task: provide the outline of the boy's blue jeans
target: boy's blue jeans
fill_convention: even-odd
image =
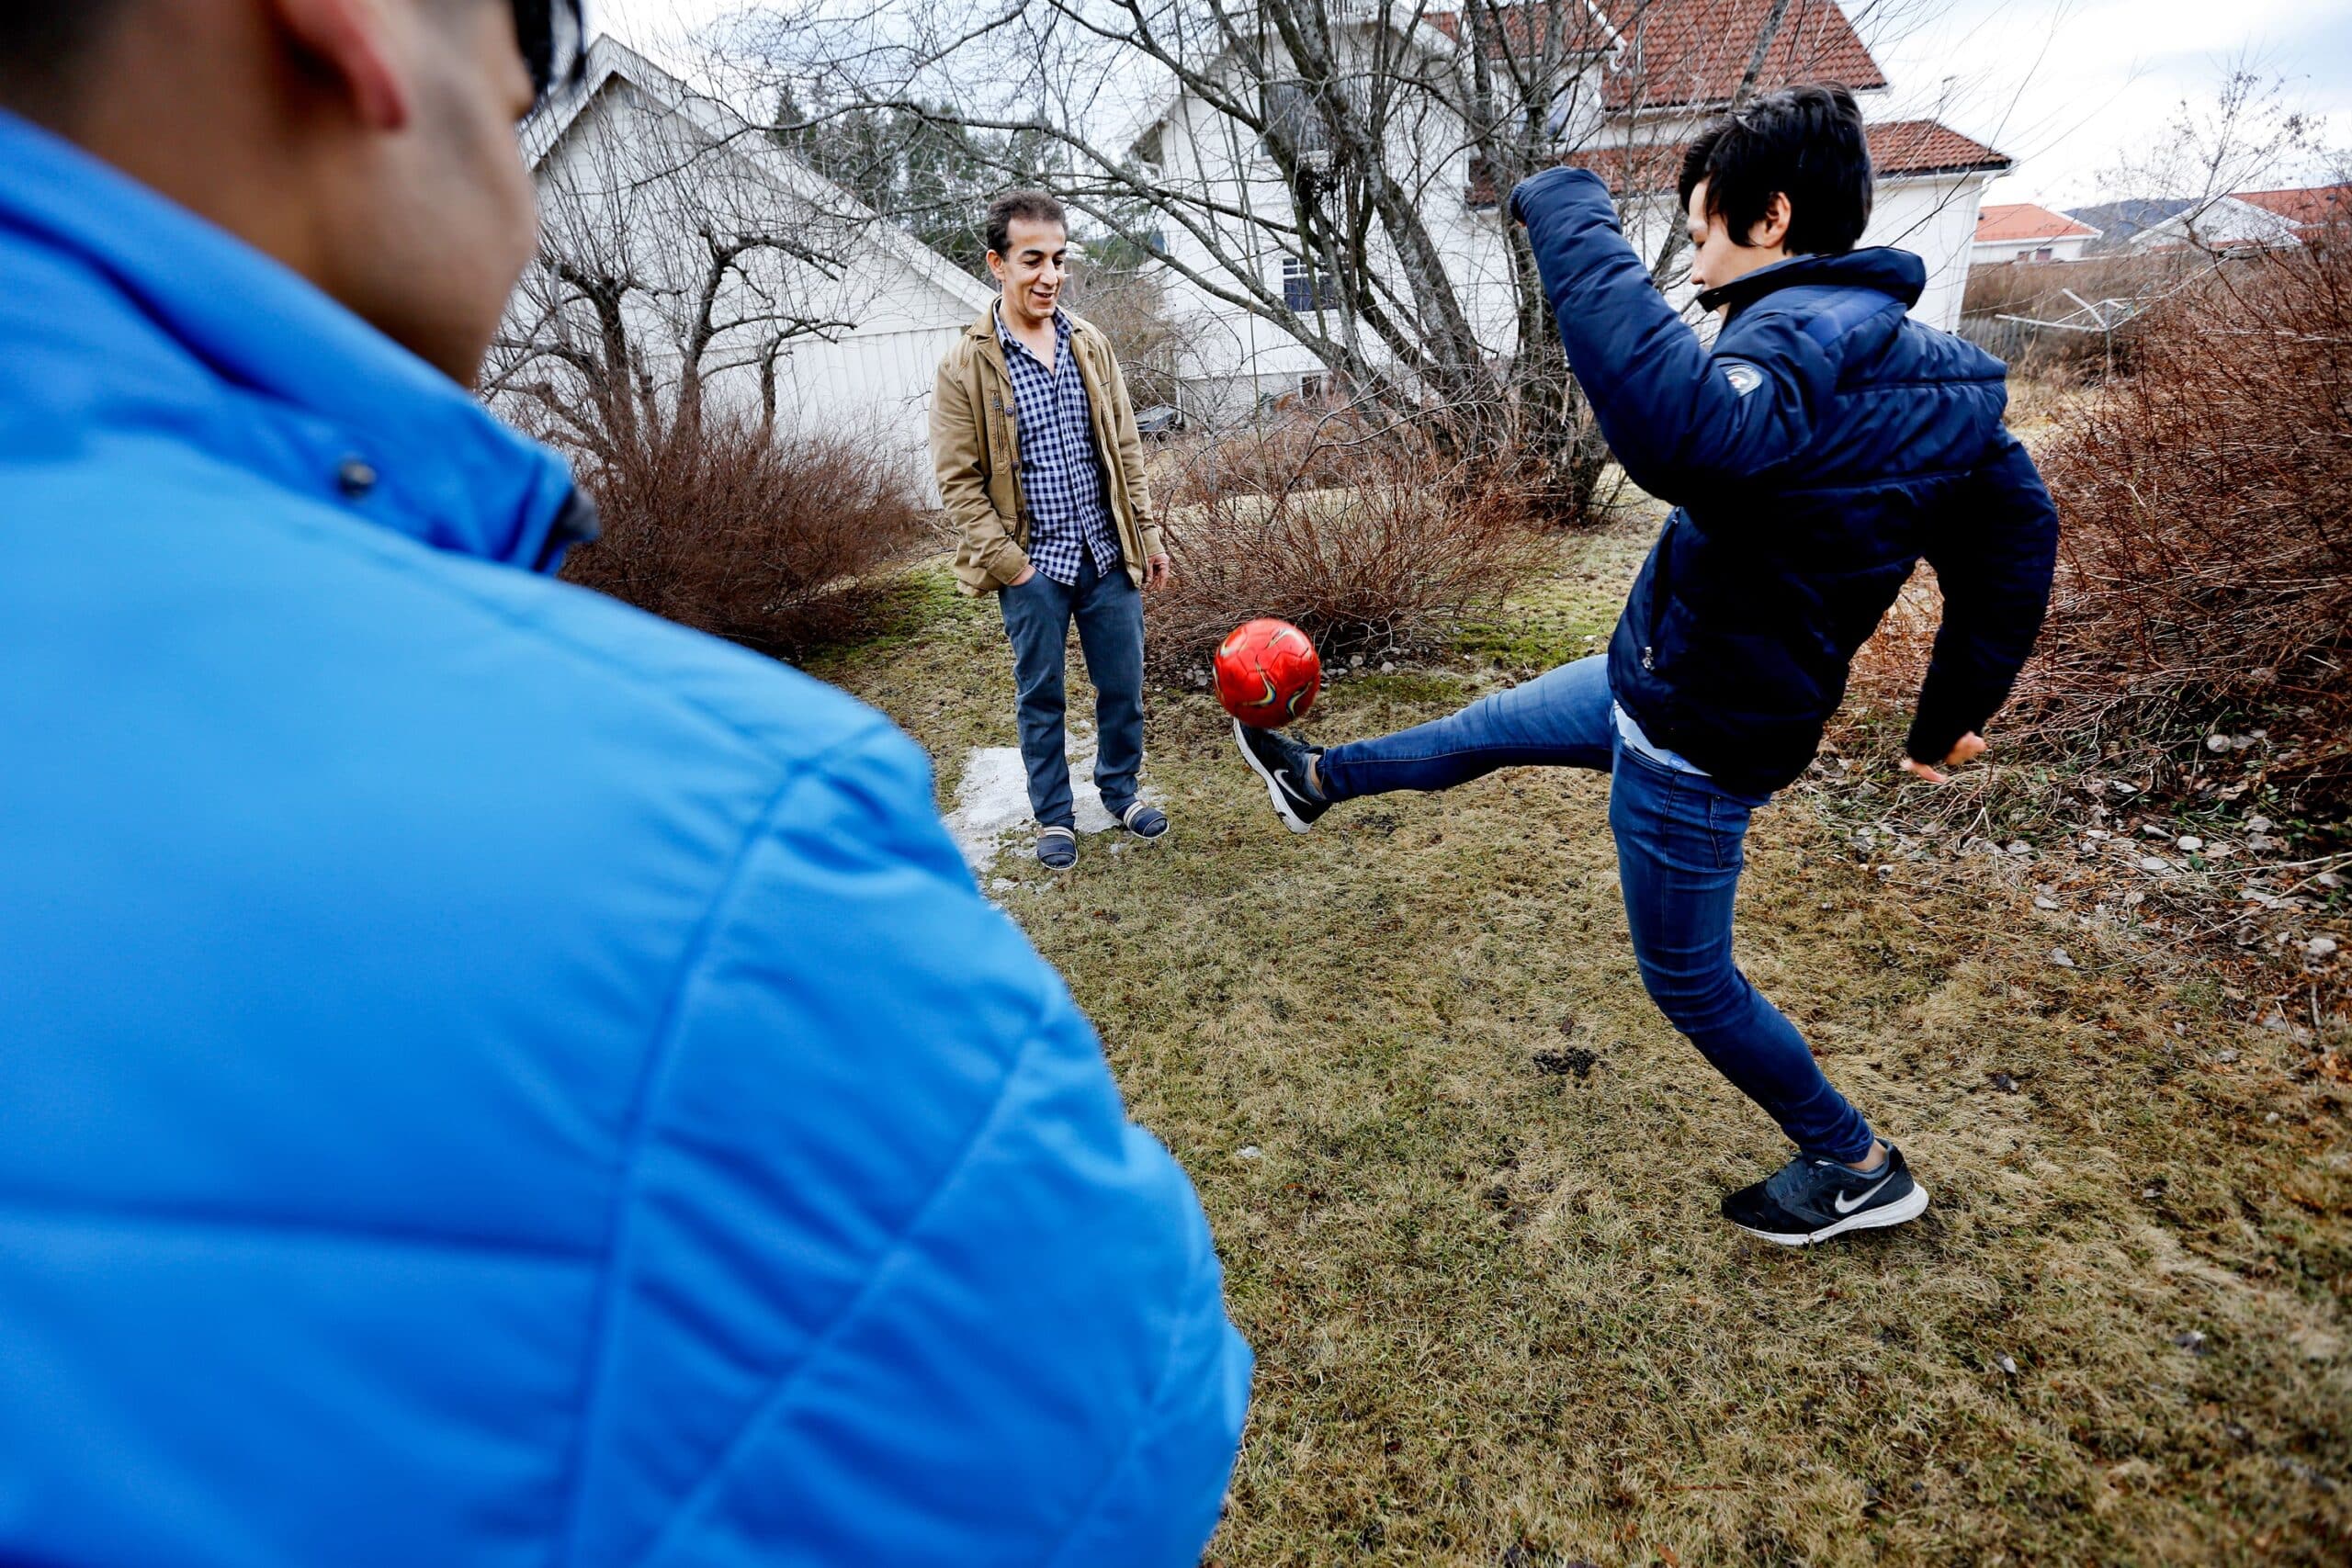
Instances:
[[[1732,1083],[1771,1115],[1804,1153],[1849,1163],[1865,1159],[1873,1145],[1871,1128],[1826,1079],[1799,1032],[1737,968],[1731,954],[1734,900],[1750,814],[1769,798],[1731,794],[1703,775],[1677,772],[1623,746],[1614,719],[1604,656],[1593,656],[1556,669],[1534,681],[1489,695],[1451,716],[1382,738],[1330,748],[1317,764],[1324,793],[1331,800],[1404,789],[1438,791],[1510,765],[1566,765],[1611,773],[1610,818],[1633,945],[1646,988],[1663,1013]]]
[[[1039,826],[1074,826],[1074,805],[1067,759],[1065,675],[1067,637],[1075,618],[1089,678],[1096,692],[1097,751],[1094,778],[1104,806],[1118,818],[1136,798],[1143,750],[1143,622],[1140,592],[1124,570],[1102,576],[1083,549],[1078,582],[1066,586],[1037,571],[1024,583],[999,591],[1000,604],[1013,653],[1018,701],[1018,730],[1034,816]]]

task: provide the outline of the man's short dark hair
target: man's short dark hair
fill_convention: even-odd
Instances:
[[[1001,256],[1008,254],[1010,224],[1017,218],[1059,225],[1067,235],[1069,227],[1065,209],[1059,201],[1044,191],[1025,188],[1007,191],[995,198],[987,210],[984,225],[985,247]]]
[[[574,81],[583,73],[586,39],[581,0],[512,0],[516,36],[538,98],[544,99],[553,88]]]
[[[1696,186],[1705,181],[1707,213],[1693,216],[1720,216],[1735,242],[1746,246],[1752,228],[1765,220],[1774,194],[1786,196],[1791,212],[1785,248],[1793,254],[1840,254],[1855,248],[1873,208],[1872,177],[1861,113],[1851,92],[1840,85],[1813,85],[1782,89],[1761,96],[1739,111],[1707,123],[1684,153],[1678,195],[1687,211]]]

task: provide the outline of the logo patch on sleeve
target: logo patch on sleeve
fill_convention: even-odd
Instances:
[[[1747,362],[1730,359],[1720,361],[1731,385],[1737,395],[1743,398],[1754,391],[1763,384],[1764,375],[1758,367]]]

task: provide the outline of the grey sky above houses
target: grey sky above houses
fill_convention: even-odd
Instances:
[[[2234,65],[2283,79],[2290,107],[2324,118],[2327,145],[2352,147],[2352,0],[1844,0],[1889,79],[1891,88],[1872,111],[1877,118],[1934,117],[2012,155],[2018,166],[1987,193],[1992,202],[2035,201],[2064,208],[2128,192],[2109,190],[2103,176],[2153,147],[2183,100],[2208,104]],[[589,0],[593,26],[692,74],[693,51],[684,45],[696,29],[747,8],[743,0]],[[2326,170],[2315,167],[2289,172],[2291,178],[2319,178]]]

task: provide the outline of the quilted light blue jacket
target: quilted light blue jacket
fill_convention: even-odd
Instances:
[[[1015,929],[982,901],[938,822],[920,753],[874,712],[785,668],[548,579],[574,509],[563,465],[491,420],[466,394],[274,264],[39,130],[0,116],[0,1561],[51,1565],[1189,1564],[1214,1526],[1242,1420],[1250,1360],[1223,1312],[1218,1261],[1187,1179],[1124,1111],[1088,1023]]]

